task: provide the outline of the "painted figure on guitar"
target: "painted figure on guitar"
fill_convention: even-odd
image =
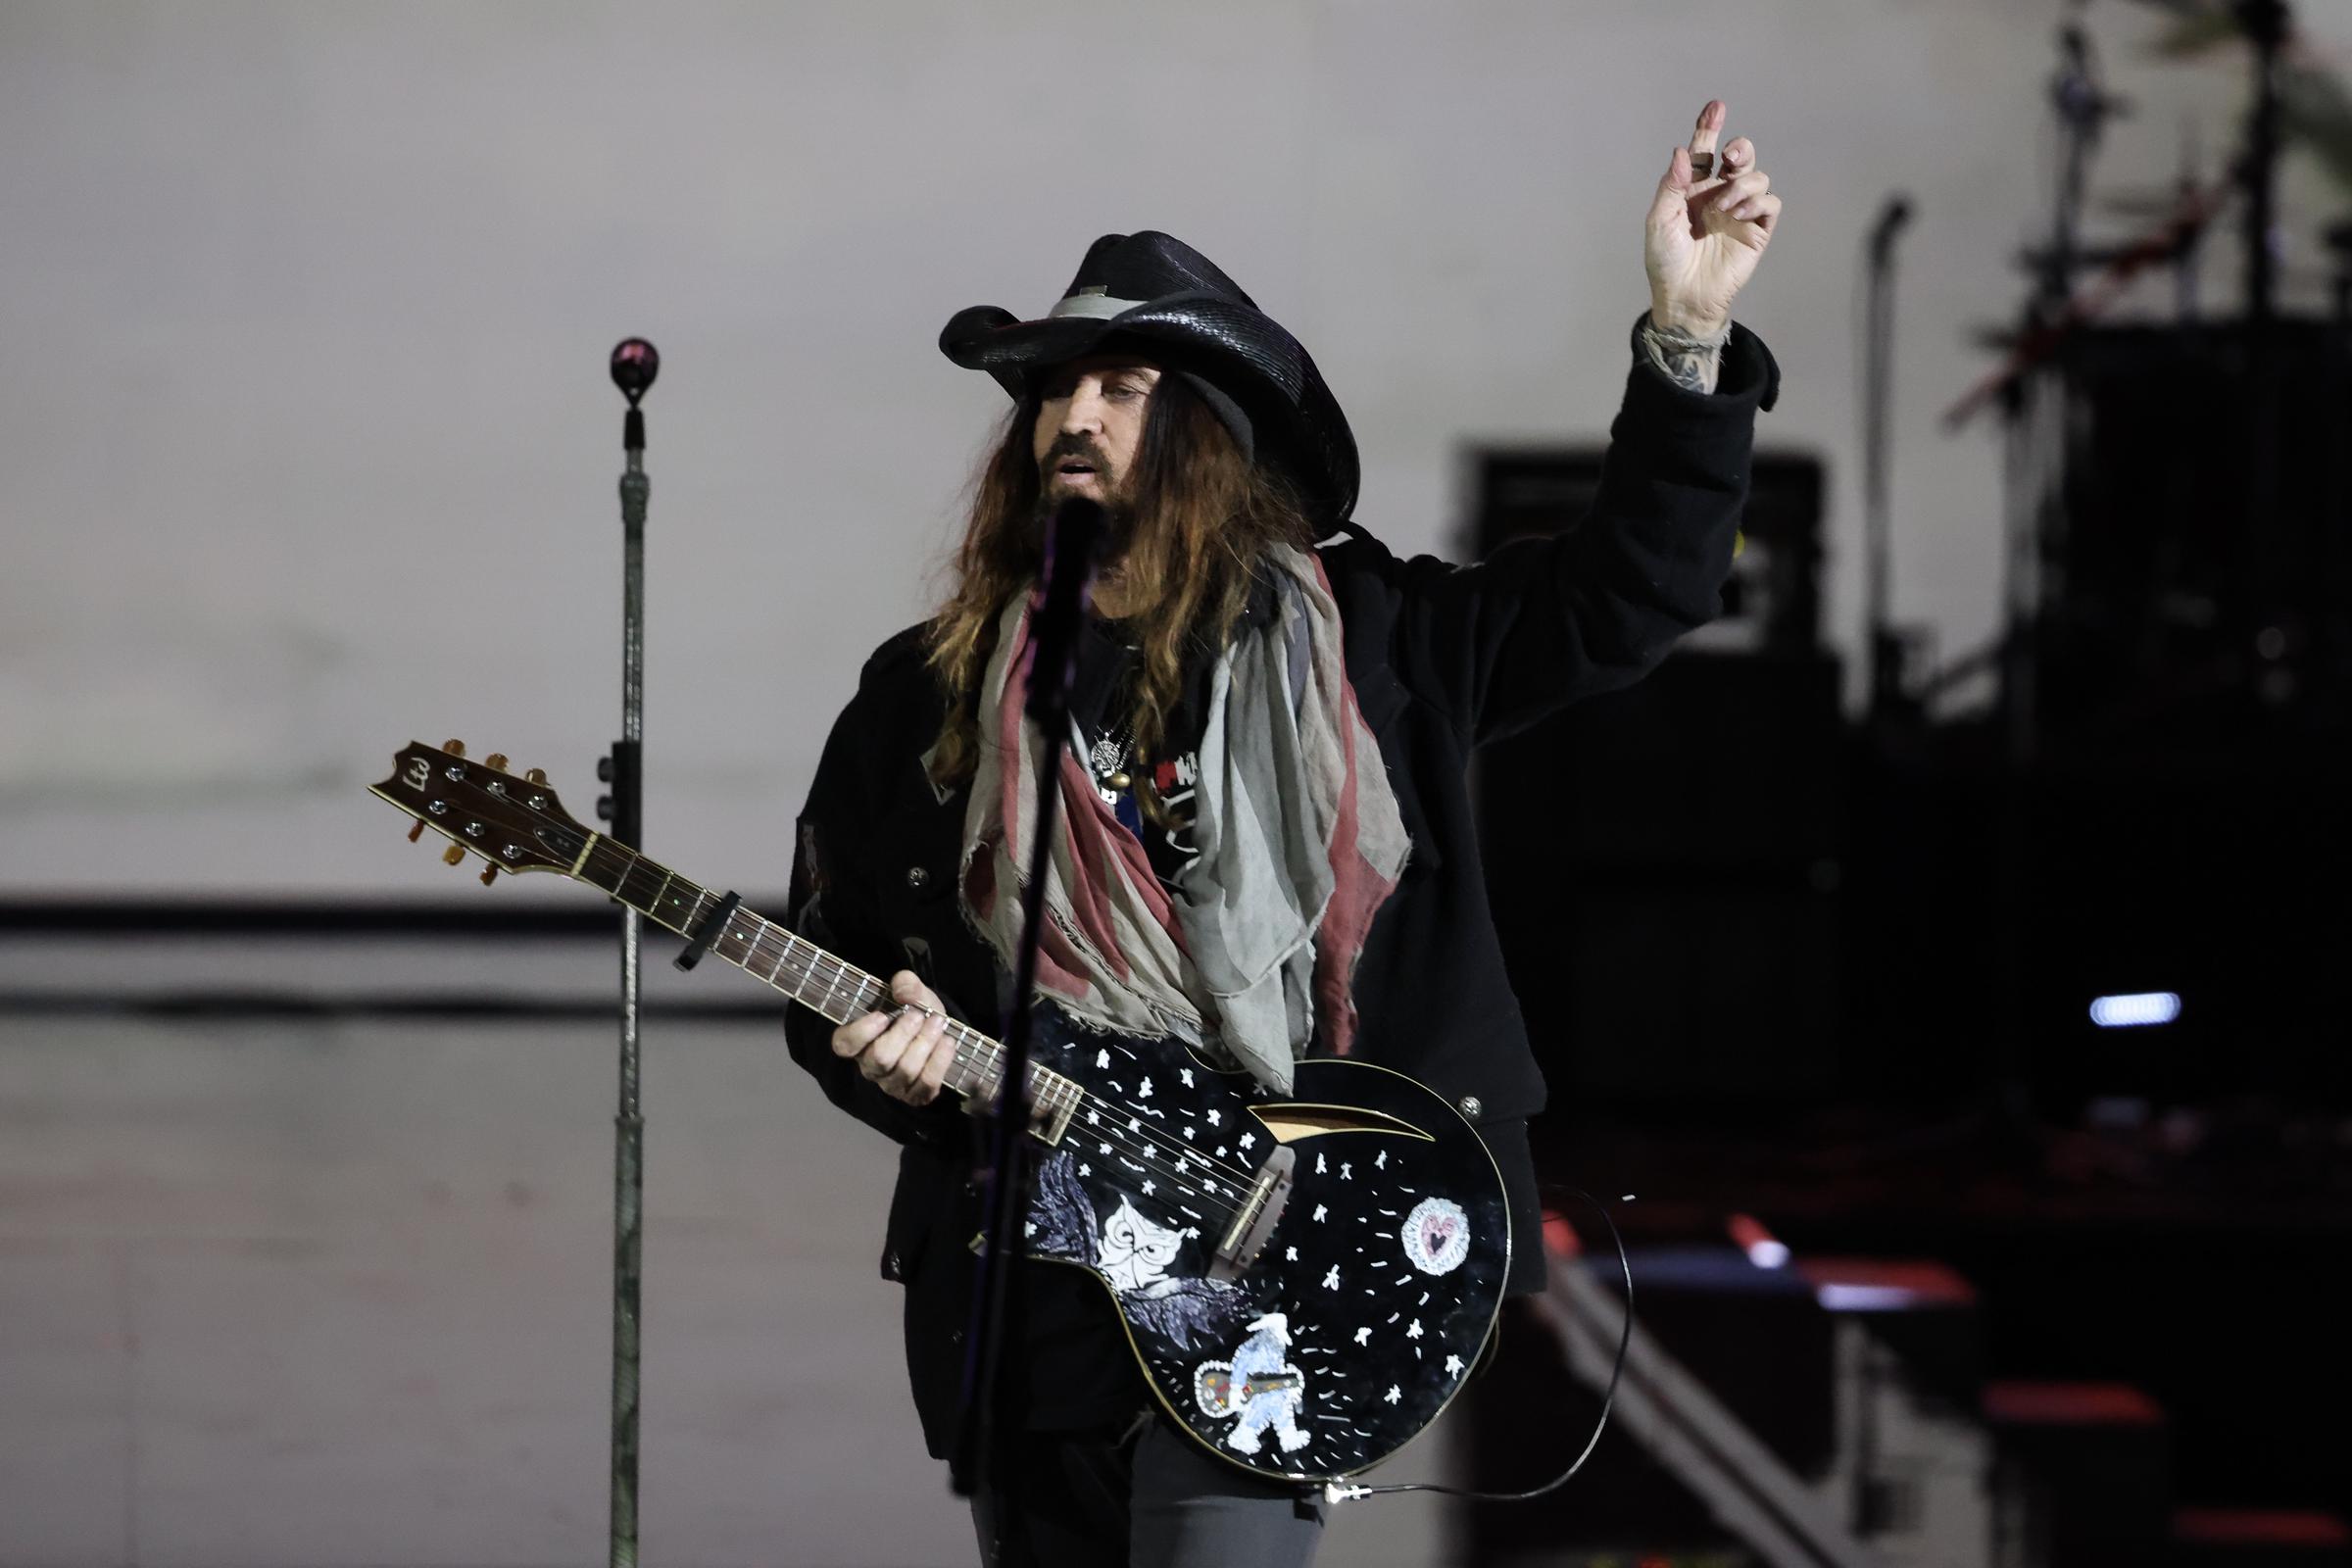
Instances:
[[[1363,1470],[1411,1439],[1449,1401],[1482,1348],[1500,1299],[1513,1244],[1500,1180],[1486,1148],[1453,1107],[1408,1077],[1343,1058],[1300,1062],[1291,1093],[1277,1095],[1170,1044],[1118,1039],[1079,1030],[1049,1008],[1039,1011],[1039,1063],[1083,1086],[1084,1100],[1050,1123],[1025,1230],[1031,1254],[1088,1268],[1113,1297],[1159,1404],[1218,1456],[1273,1478],[1321,1479]]]

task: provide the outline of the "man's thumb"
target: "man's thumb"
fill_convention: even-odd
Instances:
[[[1651,209],[1652,219],[1661,219],[1674,210],[1687,196],[1691,184],[1691,172],[1687,149],[1677,146],[1671,155],[1669,165],[1658,185]]]

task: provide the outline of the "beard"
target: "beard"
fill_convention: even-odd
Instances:
[[[1115,495],[1101,504],[1102,513],[1102,538],[1098,562],[1100,566],[1112,565],[1124,553],[1134,537],[1136,509],[1124,495]],[[1042,560],[1048,528],[1064,501],[1094,499],[1073,494],[1050,495],[1041,492],[1033,508],[1026,532],[1026,541],[1033,557]]]
[[[1103,512],[1103,538],[1100,561],[1106,565],[1117,560],[1133,537],[1136,511],[1128,474],[1114,475],[1105,456],[1096,444],[1082,436],[1067,434],[1057,436],[1040,462],[1038,494],[1029,520],[1026,542],[1033,552],[1042,552],[1049,522],[1065,500],[1098,500]],[[1073,457],[1092,466],[1100,480],[1100,497],[1056,484],[1058,464]]]

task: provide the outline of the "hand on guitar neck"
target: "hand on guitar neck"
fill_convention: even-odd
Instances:
[[[860,1074],[888,1095],[910,1105],[925,1105],[937,1098],[955,1056],[955,1047],[946,1040],[949,1022],[939,998],[910,971],[901,970],[889,978],[891,998],[901,1005],[897,1009],[869,1011],[843,1024],[832,1032],[831,1048],[839,1056],[855,1059]]]

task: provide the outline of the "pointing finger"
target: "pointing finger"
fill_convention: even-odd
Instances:
[[[1698,155],[1710,155],[1705,162],[1711,164],[1716,145],[1727,115],[1727,104],[1721,100],[1710,100],[1700,112],[1689,147],[1694,167],[1704,167]]]

